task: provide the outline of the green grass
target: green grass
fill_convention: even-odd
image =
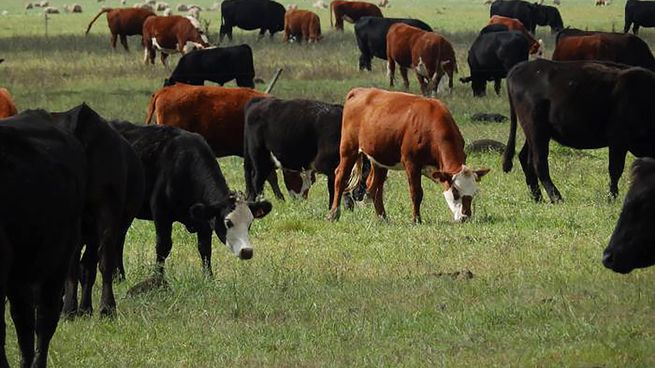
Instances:
[[[126,298],[127,289],[150,275],[154,256],[154,229],[151,222],[137,221],[129,232],[126,247],[127,281],[117,285],[118,315],[115,320],[103,320],[96,316],[61,322],[51,345],[49,363],[56,367],[372,366],[519,367],[650,367],[655,365],[655,269],[639,270],[622,277],[603,268],[599,260],[620,210],[621,201],[607,203],[607,150],[575,151],[552,143],[550,160],[552,175],[566,201],[559,205],[532,203],[517,160],[513,173],[503,175],[498,154],[471,154],[468,159],[470,166],[491,166],[492,171],[482,182],[480,195],[475,201],[475,220],[461,225],[453,224],[439,188],[424,181],[423,225],[413,226],[406,178],[402,172],[391,173],[384,192],[390,223],[378,222],[370,205],[343,214],[339,223],[328,223],[325,179],[321,176],[305,202],[275,200],[272,214],[252,226],[251,235],[256,257],[246,262],[237,260],[214,238],[214,279],[203,277],[193,235],[176,225],[173,251],[166,266],[171,289]],[[144,66],[137,38],[130,39],[132,54],[111,51],[104,16],[86,38],[82,33],[101,3],[83,0],[84,15],[52,15],[46,40],[40,11],[24,12],[22,1],[1,2],[0,10],[9,10],[0,23],[0,85],[11,90],[20,108],[66,109],[85,101],[105,117],[143,121],[148,99],[169,74],[161,65]],[[255,42],[255,34],[238,32],[237,41],[252,44],[258,76],[268,80],[278,66],[286,68],[273,94],[283,98],[305,97],[340,103],[349,89],[356,86],[387,87],[384,62],[375,60],[373,73],[359,73],[352,26],[347,25],[345,34],[330,32],[327,10],[320,13],[326,39],[316,46],[283,45],[280,40]],[[479,0],[394,0],[386,15],[421,17],[454,42],[461,75],[468,75],[466,51],[489,14]],[[506,141],[508,124],[472,123],[469,115],[478,111],[509,114],[505,94],[474,100],[469,87],[457,82],[453,95],[443,95],[467,141],[485,138]],[[560,7],[565,23],[584,28],[609,30],[622,28],[623,2],[596,9],[590,0],[564,0]],[[219,160],[231,188],[244,189],[241,158]],[[7,313],[7,348],[10,361],[16,366],[19,358],[13,325]],[[211,22],[212,39],[217,36],[219,12],[202,12]],[[540,30],[550,54],[554,40],[546,28]],[[643,35],[653,47],[655,30],[642,29]],[[453,272],[469,270],[473,278],[450,277]],[[619,187],[624,194],[628,187],[627,172]],[[295,1],[303,8],[310,8],[312,0]],[[411,91],[418,92],[417,82],[411,78]],[[207,6],[210,0],[194,1]],[[116,0],[104,4],[119,6]]]

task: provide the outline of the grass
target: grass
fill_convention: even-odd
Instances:
[[[60,322],[51,346],[49,362],[54,367],[371,366],[443,366],[447,367],[498,366],[648,367],[655,365],[655,313],[654,269],[639,270],[622,277],[603,268],[599,260],[620,210],[621,201],[607,203],[607,150],[576,151],[551,143],[551,173],[566,201],[558,205],[532,203],[516,159],[514,172],[503,175],[498,154],[469,154],[469,165],[492,167],[492,171],[482,182],[473,222],[455,225],[438,188],[424,181],[423,226],[412,225],[408,190],[403,172],[391,173],[384,192],[390,223],[378,222],[370,205],[344,213],[339,223],[326,223],[327,194],[322,176],[305,202],[275,202],[272,214],[252,226],[251,235],[256,257],[246,263],[236,259],[214,238],[214,279],[203,277],[193,235],[176,225],[173,251],[166,265],[171,289],[128,298],[127,289],[150,275],[154,253],[154,229],[152,223],[137,220],[129,232],[126,247],[127,281],[117,285],[118,315],[114,321],[92,317]],[[48,39],[43,36],[43,18],[38,11],[25,12],[20,1],[0,5],[10,13],[0,19],[0,50],[5,62],[0,67],[0,85],[11,90],[20,109],[41,107],[61,111],[85,101],[105,117],[143,121],[148,100],[169,73],[160,65],[144,67],[137,38],[129,41],[134,52],[111,51],[104,17],[98,21],[88,38],[82,32],[101,3],[83,0],[84,15],[63,14],[50,17]],[[273,93],[282,98],[304,97],[340,103],[349,89],[356,86],[387,87],[384,63],[377,59],[370,74],[357,71],[357,51],[350,24],[343,35],[329,31],[327,11],[320,11],[325,38],[320,44],[311,46],[283,45],[280,40],[256,42],[254,33],[238,33],[237,42],[249,42],[254,48],[257,74],[267,80],[278,66],[286,69]],[[442,0],[396,0],[385,15],[421,17],[449,38],[455,46],[461,75],[467,75],[466,51],[489,14],[480,1]],[[467,141],[485,138],[506,141],[509,124],[471,122],[473,112],[509,113],[505,95],[472,99],[470,88],[457,82],[453,95],[443,95]],[[621,29],[622,3],[596,9],[588,0],[564,0],[560,9],[566,24],[592,29]],[[232,188],[244,189],[240,158],[226,158],[219,161]],[[10,362],[16,365],[19,359],[13,326],[7,313],[7,346]],[[220,13],[204,12],[216,37]],[[543,28],[538,33],[552,52],[553,37]],[[643,29],[643,36],[653,46],[655,31]],[[451,275],[468,269],[473,278]],[[312,0],[297,1],[301,8],[310,8]],[[624,194],[629,183],[624,178],[619,187]],[[417,82],[411,79],[411,91],[418,92]],[[107,5],[118,6],[118,1],[106,1]]]

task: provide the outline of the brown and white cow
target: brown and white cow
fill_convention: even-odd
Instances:
[[[145,9],[127,8],[119,8],[117,9],[107,8],[102,10],[92,19],[85,33],[88,34],[93,24],[103,13],[107,13],[107,20],[111,35],[111,45],[115,50],[116,46],[117,37],[120,37],[121,43],[127,52],[129,50],[126,36],[141,35],[143,30],[143,24],[147,18],[156,15],[153,11]]]
[[[408,178],[413,207],[413,218],[415,222],[421,223],[420,206],[423,196],[420,177],[425,176],[431,180],[443,184],[444,196],[456,222],[466,221],[472,214],[471,205],[478,188],[477,182],[491,170],[485,169],[472,170],[465,165],[464,140],[450,112],[441,101],[400,92],[391,92],[373,88],[355,88],[348,93],[344,107],[340,146],[340,162],[335,172],[335,194],[328,220],[339,219],[341,195],[357,184],[363,155],[369,157],[372,168],[367,180],[367,194],[372,197],[377,215],[383,219],[387,217],[383,202],[383,186],[389,169],[405,171]]]
[[[513,30],[521,32],[526,38],[529,41],[530,45],[529,53],[532,55],[536,55],[540,57],[543,55],[543,40],[539,39],[540,40],[535,39],[533,36],[524,26],[518,19],[496,15],[493,15],[490,19],[488,25],[499,24],[504,25],[511,31]]]
[[[331,26],[343,32],[343,20],[347,21],[351,23],[354,23],[362,17],[366,16],[383,17],[382,13],[379,7],[371,3],[360,1],[349,1],[333,0],[330,4],[330,18]],[[334,24],[332,16],[334,12]]]
[[[209,42],[203,31],[201,26],[197,19],[189,16],[156,16],[148,18],[144,23],[143,29],[144,63],[148,64],[148,59],[153,65],[157,50],[161,52],[161,60],[163,65],[167,66],[166,60],[169,54],[179,53],[185,54],[195,49],[202,49],[209,46]]]
[[[0,88],[0,120],[14,115],[17,113],[17,109],[8,90],[4,88]]]
[[[298,10],[294,7],[290,7],[285,14],[284,23],[284,42],[288,42],[291,37],[295,38],[299,43],[304,40],[310,43],[317,42],[322,38],[321,33],[320,19],[316,13],[304,10]]]
[[[409,82],[406,70],[411,67],[415,69],[416,73],[423,95],[428,95],[429,91],[435,94],[440,81],[444,74],[449,74],[449,86],[451,93],[453,86],[453,74],[457,71],[457,67],[454,49],[448,40],[436,33],[427,31],[402,23],[396,23],[391,26],[387,34],[387,63],[390,86],[394,86],[395,64],[398,62],[405,89],[409,89]]]

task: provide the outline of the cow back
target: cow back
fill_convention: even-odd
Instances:
[[[144,22],[149,17],[157,15],[150,10],[138,8],[120,8],[110,10],[107,14],[108,26],[113,34],[136,35],[142,34]]]

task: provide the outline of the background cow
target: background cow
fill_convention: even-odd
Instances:
[[[17,113],[17,109],[15,104],[8,90],[4,88],[0,88],[0,119],[4,118],[9,117]]]
[[[501,16],[497,15],[493,15],[490,19],[488,25],[501,24],[507,26],[508,30],[513,31],[518,31],[522,33],[530,43],[530,49],[529,53],[532,55],[543,56],[543,42],[541,39],[537,40],[533,36],[524,26],[518,19]]]
[[[518,19],[531,33],[535,33],[537,25],[544,26],[549,25],[552,33],[559,31],[563,28],[563,22],[558,9],[554,7],[518,0],[499,0],[492,3],[490,10],[490,16],[497,15]]]
[[[349,1],[333,0],[330,4],[330,18],[331,26],[335,28],[339,31],[343,31],[343,24],[344,20],[353,23],[358,21],[362,17],[366,16],[379,17],[383,17],[382,13],[379,7],[374,4],[360,1]],[[333,21],[333,12],[334,14],[334,24]]]
[[[158,49],[161,53],[161,61],[164,66],[168,67],[166,60],[169,54],[180,53],[185,54],[195,48],[201,49],[209,46],[208,40],[198,21],[194,17],[172,16],[157,16],[150,17],[144,22],[143,29],[144,63],[154,64],[154,60]]]
[[[88,34],[93,24],[103,13],[107,13],[107,20],[111,35],[111,45],[115,50],[116,46],[117,37],[120,37],[121,43],[126,51],[129,51],[127,40],[127,36],[142,35],[144,22],[148,17],[157,15],[153,11],[146,9],[129,8],[115,9],[107,8],[101,10],[92,20],[89,24],[85,34]]]
[[[649,1],[627,0],[625,7],[625,18],[624,33],[629,32],[631,25],[634,34],[637,35],[640,27],[655,27],[655,1]]]
[[[228,39],[232,42],[232,28],[235,26],[245,30],[249,30],[260,29],[259,38],[263,37],[267,30],[272,38],[276,32],[284,31],[284,19],[286,11],[283,5],[271,0],[226,0],[221,3],[221,25],[219,35],[219,41],[220,43],[227,34]]]
[[[298,10],[295,8],[291,8],[285,13],[284,40],[286,43],[290,38],[295,40],[300,43],[304,40],[310,43],[317,42],[322,38],[321,35],[320,19],[316,13],[310,11]]]

